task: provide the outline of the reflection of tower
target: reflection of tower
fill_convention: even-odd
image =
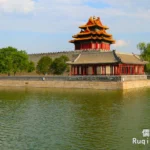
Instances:
[[[73,36],[74,39],[69,41],[70,43],[74,43],[75,45],[75,50],[79,50],[92,49],[92,50],[94,49],[98,50],[101,49],[106,50],[110,50],[110,44],[114,44],[116,42],[113,39],[111,34],[106,33],[106,30],[109,29],[108,27],[103,25],[101,22],[99,17],[96,18],[95,15],[94,17],[90,17],[88,21],[85,25],[79,26],[80,30],[81,29],[80,33],[77,34]]]

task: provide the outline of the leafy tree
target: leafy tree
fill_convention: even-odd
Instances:
[[[20,72],[27,69],[28,60],[28,56],[26,52],[21,50],[22,51],[19,51],[15,48],[11,47],[8,47],[0,49],[0,73],[7,73],[9,75],[13,72],[15,76],[16,72]]]
[[[30,61],[28,65],[28,72],[31,72],[35,70],[35,65],[33,61]]]
[[[67,66],[66,61],[70,60],[69,59],[67,56],[62,55],[61,57],[57,58],[52,62],[51,69],[53,74],[55,74],[59,75],[63,73],[65,73],[63,72],[67,70],[68,72],[68,64]]]
[[[150,43],[147,43],[147,44],[143,42],[141,44],[140,42],[137,46],[137,47],[140,51],[141,52],[141,56],[144,60],[149,61],[150,61]]]
[[[150,43],[147,43],[147,44],[143,42],[142,42],[138,44],[137,47],[140,51],[141,55],[141,56],[144,60],[149,62],[149,63],[145,65],[145,71],[149,73],[150,73]]]
[[[52,59],[51,58],[47,56],[43,56],[38,62],[36,68],[36,70],[38,74],[42,74],[46,75],[46,74],[50,73],[50,68],[52,63]]]
[[[12,68],[13,66],[12,70],[15,76],[16,72],[20,72],[24,71],[28,69],[28,63],[29,65],[28,57],[27,53],[24,51],[19,51],[13,54],[13,57]]]

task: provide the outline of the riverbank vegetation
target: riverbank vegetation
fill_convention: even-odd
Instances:
[[[38,74],[42,74],[44,75],[48,74],[59,75],[63,74],[65,72],[69,72],[69,68],[67,64],[65,63],[70,59],[66,56],[63,55],[59,57],[54,59],[53,62],[51,58],[47,56],[43,56],[38,62],[37,64],[36,71]]]
[[[56,75],[60,75],[64,73],[65,72],[69,72],[69,68],[67,64],[65,63],[70,59],[66,56],[64,56],[64,55],[54,59],[54,60],[48,56],[43,56],[38,62],[36,66],[35,66],[34,62],[29,60],[29,57],[25,50],[18,50],[17,48],[11,47],[7,47],[5,48],[1,48],[0,51],[0,74],[6,75],[4,74],[6,74],[9,76],[13,74],[14,75],[23,73],[28,74],[26,73],[31,73],[36,71],[36,73],[45,75],[47,74]]]
[[[149,63],[145,65],[145,71],[148,73],[150,73],[150,43],[146,43],[142,42],[138,44],[137,47],[140,51],[140,55],[142,59],[149,62]]]
[[[17,72],[23,72],[23,71],[27,72],[31,72],[35,70],[35,67],[34,62],[30,61],[29,62],[28,54],[23,50],[19,50],[15,48],[11,47],[7,47],[5,48],[1,48],[0,51],[0,73],[4,74],[8,74],[8,76],[12,74],[13,72],[14,76]]]

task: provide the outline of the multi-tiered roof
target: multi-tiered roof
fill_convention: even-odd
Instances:
[[[108,43],[110,44],[114,44],[115,42],[115,41],[112,37],[112,35],[107,33],[106,30],[109,29],[108,27],[103,25],[101,22],[100,18],[99,17],[95,18],[97,17],[90,17],[87,23],[84,25],[79,26],[79,27],[81,30],[79,33],[73,36],[71,36],[75,39],[68,41],[71,43],[77,43],[81,42],[79,43],[86,41],[86,42],[89,41],[94,43],[95,42],[100,43],[104,42],[108,44]]]

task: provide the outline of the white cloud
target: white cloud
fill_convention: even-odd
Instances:
[[[0,0],[0,11],[7,12],[17,12],[24,13],[28,13],[34,10],[34,8],[35,2],[32,0]]]
[[[79,32],[78,26],[86,23],[89,17],[94,15],[100,17],[103,24],[109,27],[108,33],[112,34],[114,39],[122,39],[117,41],[116,45],[113,45],[120,49],[129,48],[140,41],[144,41],[145,38],[144,33],[150,32],[150,26],[149,28],[150,20],[150,0],[135,0],[137,1],[129,0],[93,0],[95,1],[89,0],[0,0],[0,16],[1,21],[0,26],[0,30],[12,31],[35,32],[47,33],[53,37],[53,36],[60,40],[59,44],[63,38],[66,42],[66,46],[70,46],[67,41],[71,39],[73,34]],[[27,15],[17,15],[20,13],[27,13],[29,12],[34,12]],[[143,33],[143,36],[133,36],[139,33]],[[10,12],[11,15],[6,15],[2,12]],[[132,44],[129,44],[127,41],[130,40]],[[58,37],[62,37],[60,39]],[[11,13],[16,12],[18,13]]]
[[[125,47],[129,45],[129,43],[123,40],[117,40],[115,44],[112,45],[114,48]]]

